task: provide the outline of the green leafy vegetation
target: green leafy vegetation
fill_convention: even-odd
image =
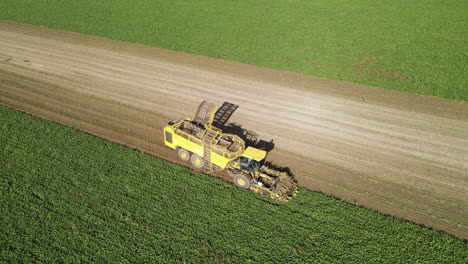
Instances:
[[[0,0],[0,19],[10,20],[153,46],[309,75],[375,86],[418,94],[468,101],[468,84],[466,74],[468,67],[468,54],[466,44],[468,40],[468,30],[466,23],[467,3],[462,0],[432,1],[428,0],[386,1],[356,0],[352,1],[332,0],[309,1],[305,0],[244,0],[228,1],[206,0],[197,1],[131,0],[98,1],[80,0],[70,1],[56,0]]]
[[[190,170],[144,154],[140,152],[46,121],[2,107],[0,107],[0,262],[23,263],[83,262],[102,263],[217,263],[319,263],[323,262],[382,263],[462,263],[468,258],[468,246],[466,242],[447,235],[350,205],[324,195],[303,190],[288,204],[279,204],[253,193],[242,190],[233,185],[203,174],[196,174]]]

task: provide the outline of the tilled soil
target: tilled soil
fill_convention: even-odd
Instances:
[[[0,104],[75,128],[131,147],[170,161],[188,166],[188,163],[178,161],[176,153],[163,146],[162,129],[166,121],[193,115],[199,103],[204,99],[218,103],[227,101],[240,105],[230,121],[257,132],[262,140],[273,141],[275,147],[267,158],[276,165],[289,167],[303,187],[335,196],[359,205],[447,232],[468,239],[468,104],[436,98],[413,95],[376,88],[328,80],[192,55],[33,26],[0,21]]]

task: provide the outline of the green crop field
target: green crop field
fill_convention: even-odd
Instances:
[[[414,93],[464,101],[468,101],[468,51],[467,2],[463,0],[434,1],[430,0],[399,0],[389,1],[355,0],[351,1],[335,0],[240,0],[232,1],[202,0],[198,1],[132,0],[97,1],[83,0],[65,1],[61,0],[0,0],[0,19],[15,21],[110,38],[266,67],[332,79],[340,80]]]
[[[5,108],[0,106],[0,263],[181,263],[318,263],[323,262],[384,263],[464,263],[468,257],[468,243],[454,237],[356,207],[326,196],[304,190],[287,204],[279,204],[220,180],[203,174],[196,174],[186,168],[174,165],[139,152],[65,127]]]

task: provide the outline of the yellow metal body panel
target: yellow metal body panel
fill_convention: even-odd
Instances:
[[[231,160],[213,152],[211,152],[211,157],[212,163],[219,167],[223,169],[225,169],[227,165]]]
[[[175,129],[171,126],[167,125],[164,129],[164,137],[165,145],[173,149],[177,149],[177,147],[183,148],[190,152],[200,156],[200,157],[204,157],[204,150],[202,140],[197,138],[182,131]],[[237,158],[237,156],[227,153],[217,151],[215,152],[211,151],[211,158],[212,164],[224,169],[231,160]],[[171,133],[171,138],[172,142],[168,142],[168,133]],[[223,153],[221,155],[217,153]]]
[[[164,141],[165,145],[173,149],[176,149],[176,145],[173,143],[173,139],[174,131],[172,127],[168,126],[167,125],[164,129]],[[168,137],[169,135],[171,138],[170,143]]]
[[[254,160],[259,161],[263,160],[266,156],[267,152],[263,150],[257,149],[252,147],[248,147],[244,152],[242,155],[243,156]]]

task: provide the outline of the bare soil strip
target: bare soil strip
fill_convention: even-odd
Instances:
[[[273,139],[276,146],[268,158],[277,165],[289,167],[304,187],[336,196],[353,203],[450,233],[468,239],[468,104],[333,81],[159,49],[33,26],[0,21],[0,104],[69,126],[143,151],[164,159],[179,163],[175,154],[163,146],[161,129],[168,120],[192,115],[201,100],[205,99],[220,103],[228,101],[241,105],[231,120],[259,133],[261,138],[268,141]]]

